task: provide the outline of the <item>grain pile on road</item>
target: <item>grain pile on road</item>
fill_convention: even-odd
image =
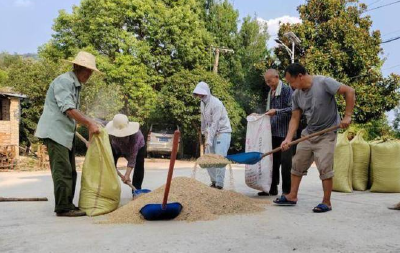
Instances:
[[[265,205],[269,202],[265,200],[253,199],[232,191],[220,190],[210,187],[193,179],[182,177],[173,178],[168,201],[169,203],[178,202],[183,205],[183,209],[181,213],[175,220],[182,220],[190,222],[201,220],[204,221],[217,219],[219,215],[239,214],[261,212],[265,210]],[[150,193],[144,194],[113,212],[107,215],[108,220],[100,223],[132,223],[139,224],[145,221],[139,212],[141,208],[147,204],[161,204],[165,185]]]

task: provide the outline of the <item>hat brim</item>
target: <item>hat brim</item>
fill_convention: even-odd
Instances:
[[[111,135],[118,137],[125,137],[131,135],[132,135],[138,132],[140,126],[138,122],[129,122],[128,126],[122,129],[118,129],[114,128],[113,123],[113,121],[109,121],[111,122],[108,122],[105,128],[110,136]]]
[[[100,71],[96,68],[91,67],[86,65],[84,65],[78,62],[67,60],[63,60],[69,63],[75,64],[86,68],[97,72],[102,74],[104,73]]]

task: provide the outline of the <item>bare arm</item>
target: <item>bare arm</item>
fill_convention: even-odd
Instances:
[[[281,147],[284,151],[288,149],[289,149],[289,142],[291,142],[298,128],[302,113],[301,109],[297,109],[293,111],[292,110],[292,114],[291,119],[289,125],[289,129],[286,137],[284,141],[282,142]]]
[[[77,109],[68,109],[66,112],[67,116],[77,121],[78,123],[87,127],[89,131],[90,139],[93,134],[98,134],[99,132],[99,128],[95,122],[91,119],[87,117]]]
[[[343,95],[345,99],[346,102],[345,115],[340,124],[340,127],[343,128],[348,128],[351,122],[351,118],[355,104],[355,90],[352,88],[346,85],[341,85],[337,92],[337,94]]]

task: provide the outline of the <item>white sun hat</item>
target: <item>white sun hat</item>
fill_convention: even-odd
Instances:
[[[96,60],[95,56],[89,53],[84,51],[80,51],[76,56],[74,60],[72,61],[66,60],[66,61],[83,67],[102,73],[97,69],[96,64]]]
[[[116,114],[113,119],[113,120],[108,123],[105,128],[107,130],[108,134],[118,137],[124,137],[135,134],[139,131],[139,123],[137,122],[129,122],[129,120],[127,116],[123,114]]]

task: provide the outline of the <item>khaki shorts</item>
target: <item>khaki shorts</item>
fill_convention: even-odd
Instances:
[[[333,165],[337,134],[334,132],[330,132],[325,134],[324,134],[299,143],[297,146],[296,153],[292,161],[292,167],[291,174],[298,176],[302,176],[307,173],[308,170],[314,161],[320,174],[320,179],[323,180],[331,178],[334,176]]]

